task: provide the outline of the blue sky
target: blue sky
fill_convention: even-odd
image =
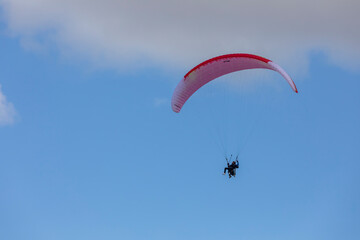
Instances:
[[[24,44],[24,33],[8,34],[14,29],[4,16],[0,38],[0,76],[1,92],[17,112],[10,124],[3,124],[0,128],[0,238],[9,240],[40,239],[220,239],[227,238],[248,240],[271,239],[360,239],[360,208],[360,161],[360,94],[360,75],[355,63],[350,69],[332,59],[331,54],[316,49],[303,54],[308,61],[300,66],[307,70],[299,72],[298,67],[284,60],[291,57],[274,56],[280,65],[288,66],[300,93],[294,94],[279,74],[266,73],[265,79],[275,84],[255,85],[252,89],[234,91],[220,84],[205,88],[191,99],[180,114],[172,113],[169,101],[175,86],[192,64],[206,59],[210,52],[192,59],[186,64],[164,64],[158,55],[153,62],[139,67],[131,67],[122,60],[105,57],[104,64],[86,60],[87,55],[80,51],[69,55],[67,50],[76,48],[50,42],[50,48],[39,51]],[[224,116],[215,110],[210,113],[200,110],[213,103],[224,101],[224,93],[228,99],[226,109],[219,105],[219,112],[226,112],[227,134],[242,138],[241,131],[252,126],[254,118],[241,116],[246,108],[256,109],[255,127],[242,151],[237,178],[230,180],[221,175],[225,162],[209,131],[213,125],[224,120]],[[270,103],[259,99],[260,94],[273,99]],[[264,50],[269,54],[276,50]]]

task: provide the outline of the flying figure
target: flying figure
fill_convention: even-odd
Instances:
[[[227,167],[224,168],[224,172],[223,175],[227,174],[226,173],[227,170],[228,172],[229,178],[237,176],[236,175],[236,168],[239,168],[238,156],[237,156],[235,161],[234,161],[230,164],[229,165],[229,161],[227,157],[225,157],[225,158],[227,162]],[[231,155],[230,160],[231,162],[231,159],[232,155]]]
[[[202,62],[194,67],[188,72],[184,76],[177,85],[173,93],[171,100],[171,108],[175,113],[179,113],[182,109],[184,105],[191,97],[196,92],[205,85],[214,80],[216,80],[225,75],[235,72],[252,69],[266,69],[274,71],[280,74],[289,85],[294,92],[298,93],[297,87],[292,79],[285,70],[280,67],[280,66],[269,59],[256,55],[245,53],[233,53],[214,57]],[[227,165],[224,170],[224,176],[228,170],[229,178],[236,176],[236,168],[239,168],[238,156],[234,161],[225,157]]]

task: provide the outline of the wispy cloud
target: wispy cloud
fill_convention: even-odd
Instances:
[[[137,66],[143,64],[142,59],[151,60],[151,63],[180,65],[187,69],[202,60],[221,54],[233,52],[249,52],[262,55],[275,61],[292,72],[301,69],[305,69],[309,61],[309,53],[314,50],[324,52],[335,65],[355,70],[360,70],[360,26],[360,1],[356,0],[277,0],[273,1],[263,0],[256,1],[250,0],[239,1],[235,0],[212,1],[206,0],[149,0],[54,0],[50,1],[38,0],[0,0],[9,29],[12,33],[33,44],[40,35],[41,41],[56,43],[64,53],[92,59],[99,64],[105,63],[122,65],[126,63]]]
[[[1,84],[0,86],[0,126],[9,125],[13,123],[15,119],[16,113],[15,109],[12,103],[8,102],[5,95],[2,93]]]
[[[170,105],[170,100],[167,98],[155,98],[153,102],[155,107],[168,106]]]

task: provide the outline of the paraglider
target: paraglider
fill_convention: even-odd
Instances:
[[[171,107],[174,112],[179,113],[190,97],[203,86],[212,81],[222,76],[233,72],[251,69],[268,69],[279,73],[287,82],[294,92],[298,93],[298,91],[295,84],[289,75],[278,65],[270,60],[263,57],[251,54],[241,53],[237,53],[233,54],[228,54],[212,58],[199,64],[189,71],[178,84],[174,91],[171,101]],[[227,166],[224,170],[224,176],[228,170],[229,178],[236,176],[236,168],[239,168],[238,156],[230,165],[226,156]]]
[[[228,172],[229,178],[237,176],[236,175],[236,168],[239,168],[238,156],[237,156],[235,161],[233,161],[230,165],[229,163],[231,160],[232,154],[229,161],[227,157],[225,157],[227,163],[227,167],[224,168],[224,172],[223,175],[227,174],[226,173],[227,170]]]

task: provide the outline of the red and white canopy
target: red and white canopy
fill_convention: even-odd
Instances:
[[[273,70],[281,74],[295,92],[298,92],[295,84],[291,78],[280,66],[268,59],[256,55],[240,53],[228,54],[212,58],[201,63],[187,73],[177,86],[173,94],[171,104],[173,111],[178,113],[189,98],[201,87],[211,81],[221,76],[237,71],[252,69],[258,69],[260,68]]]

